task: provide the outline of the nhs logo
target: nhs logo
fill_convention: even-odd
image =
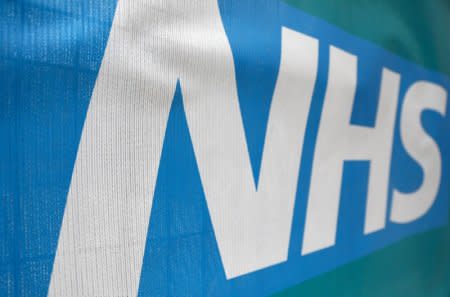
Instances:
[[[243,4],[210,0],[196,1],[143,1],[120,0],[117,5],[108,40],[83,123],[69,185],[48,287],[48,296],[131,296],[178,295],[169,288],[174,281],[178,289],[210,296],[265,295],[295,284],[363,256],[413,234],[448,224],[449,154],[448,78],[401,59],[372,44],[354,37],[320,20],[277,2],[271,15],[262,16],[261,27],[251,22]]]

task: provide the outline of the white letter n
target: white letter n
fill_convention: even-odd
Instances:
[[[155,185],[168,116],[177,80],[180,79],[186,115],[208,207],[227,278],[233,278],[286,260],[304,132],[317,70],[318,52],[318,40],[283,28],[282,56],[278,80],[274,93],[267,128],[258,189],[255,189],[238,100],[233,60],[216,1],[208,0],[194,2],[174,0],[167,1],[119,0],[110,36],[86,118],[69,191],[49,291],[49,296],[136,296],[138,287]]]

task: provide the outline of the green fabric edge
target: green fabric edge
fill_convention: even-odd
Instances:
[[[274,295],[278,297],[308,296],[308,297],[331,296],[398,297],[404,296],[413,297],[446,297],[450,296],[449,288],[450,284],[450,232],[448,226],[410,237],[395,244],[331,271]]]
[[[288,4],[320,18],[352,34],[375,43],[393,53],[432,70],[438,71],[450,76],[450,0],[417,1],[413,0],[345,0],[340,1],[326,0],[282,0]]]

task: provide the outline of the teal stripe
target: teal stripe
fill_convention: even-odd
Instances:
[[[362,259],[343,266],[339,268],[284,291],[274,296],[281,297],[307,296],[312,297],[326,296],[391,297],[448,297],[450,281],[450,261],[449,257],[450,245],[450,229],[447,227],[414,236],[404,240],[394,245],[376,252]]]
[[[446,0],[419,1],[403,0],[347,0],[343,1],[325,0],[283,0],[289,4],[321,18],[333,24],[350,33],[373,42],[400,56],[431,69],[450,75],[450,1]]]

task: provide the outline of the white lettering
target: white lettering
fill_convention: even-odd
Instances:
[[[177,80],[180,80],[188,124],[206,198],[225,271],[228,279],[286,260],[304,132],[316,76],[318,59],[318,40],[283,28],[282,55],[280,69],[269,116],[258,188],[255,187],[238,100],[232,55],[215,0],[195,2],[165,1],[119,1],[108,43],[87,114],[68,195],[48,296],[136,296],[138,287],[153,197],[165,130]]]
[[[370,160],[369,187],[368,191],[365,226],[365,234],[381,229],[385,226],[386,208],[390,162],[400,78],[398,74],[386,69],[383,70],[376,123],[374,128],[351,125],[350,121],[355,94],[357,75],[357,57],[335,47],[330,47],[330,65],[328,82],[318,135],[311,179],[311,186],[307,208],[302,254],[307,254],[334,245],[335,241],[344,160]]]
[[[433,204],[438,193],[441,177],[441,173],[442,161],[439,149],[435,141],[426,133],[421,124],[421,115],[423,111],[427,109],[435,111],[444,116],[446,108],[446,90],[435,84],[423,81],[419,81],[410,86],[406,93],[403,105],[400,125],[401,139],[404,146],[409,155],[417,161],[422,168],[423,176],[422,184],[418,190],[412,193],[403,193],[395,189],[393,195],[392,207],[390,219],[394,222],[401,223],[407,223],[415,220],[424,215],[430,208]]]

